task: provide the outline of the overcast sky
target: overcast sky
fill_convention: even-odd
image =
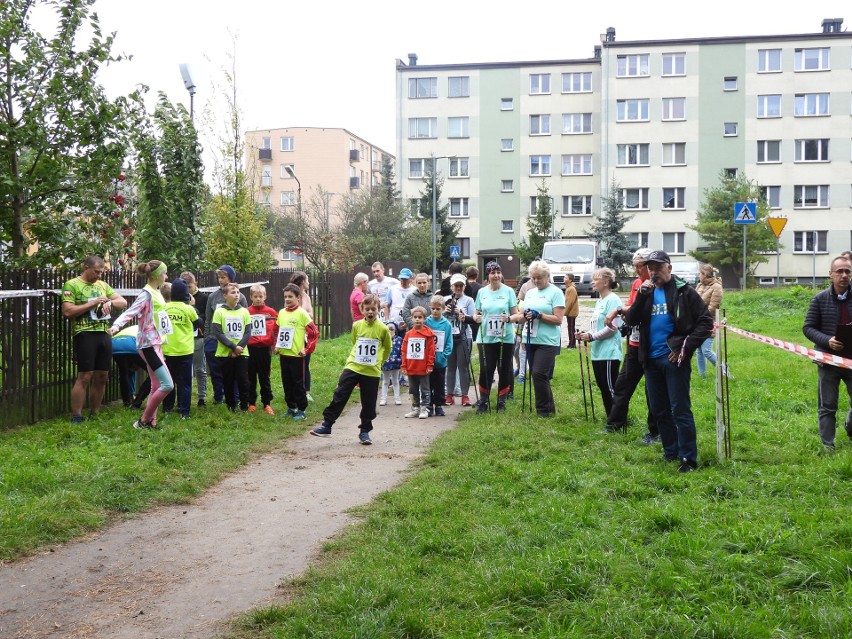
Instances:
[[[464,0],[417,2],[376,0],[372,2],[251,0],[95,0],[103,32],[117,32],[115,51],[133,54],[133,60],[112,66],[100,79],[111,95],[130,92],[137,82],[150,86],[153,97],[161,89],[174,101],[189,104],[177,64],[189,63],[198,89],[195,104],[197,114],[210,102],[213,83],[220,83],[235,37],[238,97],[246,129],[310,126],[344,128],[394,154],[395,60],[416,52],[422,64],[590,58],[602,32],[612,25],[618,40],[802,33],[820,32],[823,18],[845,18],[844,28],[852,27],[852,4],[831,0],[809,5],[721,0],[707,3],[611,0],[607,2],[572,2],[549,0],[527,3]]]

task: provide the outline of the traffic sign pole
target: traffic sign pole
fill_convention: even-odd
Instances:
[[[746,276],[747,242],[746,225],[755,224],[757,220],[756,202],[736,202],[733,211],[735,224],[743,225],[743,258],[741,266],[742,270],[742,281],[741,285],[743,292],[746,287]]]
[[[776,238],[776,287],[780,287],[781,283],[780,276],[780,236],[787,222],[787,217],[768,217],[767,221],[772,231]]]

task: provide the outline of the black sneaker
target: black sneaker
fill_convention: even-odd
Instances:
[[[601,430],[601,434],[618,434],[626,432],[626,425],[620,425],[608,424]]]
[[[201,398],[202,399],[198,399],[197,406],[198,407],[202,408],[206,406],[206,402],[205,399]]]
[[[371,445],[372,443],[370,436],[368,432],[363,431],[359,433],[359,440],[362,445]]]
[[[330,437],[332,434],[332,427],[327,425],[324,423],[310,431],[310,434],[319,437]]]
[[[489,403],[480,401],[477,405],[476,414],[481,414],[488,413],[490,408]]]
[[[646,433],[646,434],[642,440],[642,444],[647,446],[656,443],[660,443],[661,439],[659,435],[655,436],[650,433]]]
[[[434,411],[434,415],[437,416],[445,416],[445,412],[443,408],[439,406],[435,406]]]
[[[82,415],[78,414],[75,414],[71,416],[70,424],[80,424],[84,423],[84,419]]]
[[[678,456],[674,455],[668,455],[665,454],[661,457],[661,461],[666,462],[679,462],[680,458]]]
[[[679,473],[687,473],[695,471],[697,468],[697,463],[689,460],[685,458],[681,458],[678,470]]]
[[[504,400],[500,400],[502,401],[498,401],[496,409],[497,412],[505,412],[506,408],[506,404]]]

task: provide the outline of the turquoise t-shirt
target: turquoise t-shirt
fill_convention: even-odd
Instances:
[[[668,312],[664,288],[655,288],[653,292],[654,297],[649,328],[650,342],[648,351],[650,358],[657,358],[670,353],[666,340],[672,332],[674,328],[674,324],[671,316]]]
[[[619,331],[608,337],[591,342],[591,359],[595,361],[622,360],[622,339]],[[606,297],[597,299],[590,324],[591,332],[598,332],[606,328],[605,321],[607,314],[622,305],[619,296],[611,291]]]
[[[499,316],[504,313],[508,315],[512,308],[517,308],[517,300],[514,290],[504,284],[496,291],[487,286],[480,289],[475,302],[475,308],[482,313],[483,317],[477,337],[477,343],[514,343],[514,332],[511,325],[504,327]]]
[[[524,310],[534,310],[544,314],[553,314],[555,308],[564,308],[565,304],[563,292],[553,284],[549,284],[546,288],[542,289],[535,287],[530,288],[526,293],[524,299]],[[557,325],[546,323],[536,319],[531,322],[530,327],[531,332],[529,342],[530,344],[550,346],[561,346],[561,323]],[[525,322],[522,337],[525,344],[527,341],[526,331],[528,326]]]

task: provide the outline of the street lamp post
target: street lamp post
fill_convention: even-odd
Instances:
[[[432,156],[431,177],[432,203],[432,289],[433,295],[437,290],[437,209],[436,186],[436,179],[437,165],[436,161],[439,159],[451,159],[457,156]]]
[[[297,213],[299,233],[303,233],[302,224],[302,211],[301,188],[301,184],[291,165],[285,165],[285,170],[297,183]],[[304,264],[304,254],[303,254],[302,260]]]
[[[190,98],[190,114],[191,120],[194,119],[194,96],[196,92],[196,86],[192,77],[188,64],[182,63],[179,67],[185,87],[188,90]]]
[[[337,194],[332,192],[325,192],[325,204],[326,232],[330,232],[330,216],[329,201],[330,197]]]

